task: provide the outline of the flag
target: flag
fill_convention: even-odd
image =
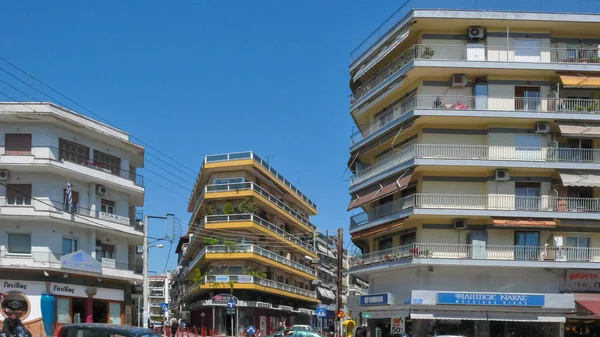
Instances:
[[[67,201],[68,207],[69,205],[68,209],[71,213],[72,209],[72,193],[71,186],[70,182],[67,182],[66,195]]]

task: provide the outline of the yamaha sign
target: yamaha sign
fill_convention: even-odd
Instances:
[[[391,297],[389,293],[382,293],[378,294],[360,295],[360,306],[371,306],[390,305],[392,304]]]

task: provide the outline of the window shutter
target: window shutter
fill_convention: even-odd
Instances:
[[[30,198],[32,193],[32,185],[30,184],[7,184],[7,198],[18,198],[16,197]]]
[[[8,155],[27,155],[31,154],[32,138],[31,134],[5,134],[5,153]]]

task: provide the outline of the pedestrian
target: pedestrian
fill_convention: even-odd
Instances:
[[[285,330],[286,328],[286,327],[283,321],[280,321],[278,326],[278,330],[281,331]]]
[[[179,325],[177,320],[174,317],[171,321],[171,328],[170,326],[171,332],[171,336],[176,336]]]

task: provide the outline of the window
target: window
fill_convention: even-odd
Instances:
[[[115,214],[115,202],[110,200],[102,199],[101,200],[101,212],[102,212],[110,214]]]
[[[278,276],[277,277],[277,282],[282,283],[284,282],[284,277],[280,275]]]
[[[8,252],[16,254],[31,254],[31,234],[26,234],[8,233]]]
[[[217,178],[213,179],[213,184],[230,184],[246,182],[244,177],[239,177],[241,178]]]
[[[96,259],[101,262],[102,258],[113,259],[115,258],[115,246],[113,245],[105,244],[101,244],[100,248],[99,250],[97,246],[96,253]]]
[[[67,161],[83,165],[87,165],[89,161],[89,148],[85,146],[72,142],[59,138],[59,160]]]
[[[102,168],[109,170],[112,174],[116,175],[120,175],[121,159],[117,157],[107,154],[97,150],[94,150],[94,156],[93,160],[95,165]]]
[[[393,117],[392,111],[389,111],[383,114],[378,117],[379,123],[379,127],[382,127],[391,122]]]
[[[590,242],[590,237],[567,237],[567,257],[568,261],[590,261],[590,253],[588,249]]]
[[[393,244],[391,243],[393,242],[391,237],[387,238],[378,240],[378,244],[379,250],[382,250],[392,248]]]
[[[5,155],[30,155],[31,153],[32,142],[32,138],[31,134],[5,134]]]
[[[531,87],[515,86],[515,110],[526,111],[538,111],[540,107],[540,87]]]
[[[71,190],[72,201],[71,204],[71,209],[69,209],[69,205],[67,192],[65,188],[64,191],[63,210],[68,212],[75,213],[77,212],[78,208],[79,199],[79,195],[78,192]]]
[[[410,233],[404,234],[400,236],[400,245],[407,245],[412,244],[416,242],[416,232],[414,232]]]
[[[67,238],[63,238],[63,243],[62,254],[65,255],[72,253],[78,250],[78,243],[77,239]]]
[[[514,237],[515,247],[515,259],[520,260],[538,260],[540,251],[539,247],[540,233],[538,232],[519,231],[515,231]]]
[[[568,237],[567,240],[567,247],[584,248],[588,248],[589,246],[589,237]]]
[[[520,210],[540,210],[541,204],[541,192],[540,183],[533,183],[515,182],[515,209]]]
[[[567,47],[567,58],[570,59],[574,59],[578,58],[578,49],[579,49],[578,45],[574,44],[568,44]]]
[[[6,193],[8,205],[31,205],[31,200],[32,188],[31,184],[7,184]]]

